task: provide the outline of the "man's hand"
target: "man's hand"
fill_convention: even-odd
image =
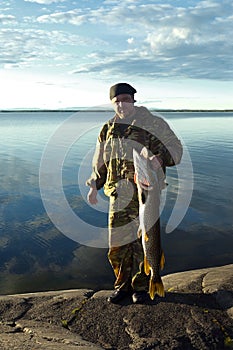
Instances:
[[[152,169],[156,171],[162,167],[163,163],[162,159],[157,156],[153,156],[149,158],[151,163]]]
[[[149,159],[151,167],[152,167],[152,169],[156,171],[161,168],[163,164],[163,160],[158,156],[154,155],[150,157],[149,158],[148,149],[145,147],[143,147],[140,154],[146,159]]]
[[[92,205],[94,205],[98,203],[97,196],[97,192],[98,192],[96,188],[91,187],[88,193],[87,198],[88,202]]]

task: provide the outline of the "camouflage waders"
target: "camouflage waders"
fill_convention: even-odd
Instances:
[[[116,279],[114,286],[115,288],[127,291],[131,289],[138,291],[143,290],[148,290],[148,278],[144,272],[143,261],[144,256],[141,241],[138,239],[137,234],[139,224],[138,211],[138,201],[136,185],[128,180],[121,180],[117,187],[117,195],[110,197],[109,222],[109,241],[110,247],[108,257],[114,271]]]

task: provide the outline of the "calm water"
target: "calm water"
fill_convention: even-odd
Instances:
[[[41,198],[39,173],[43,164],[42,176],[48,176],[48,191],[54,194],[59,176],[56,169],[57,162],[61,162],[62,191],[68,204],[77,217],[87,225],[76,227],[87,236],[93,236],[92,231],[88,232],[88,224],[106,228],[107,218],[107,202],[104,196],[100,193],[100,208],[90,208],[85,201],[87,190],[84,180],[90,175],[91,159],[99,129],[103,122],[112,116],[112,112],[82,112],[74,114],[67,112],[42,112],[12,113],[0,113],[0,179],[1,183],[0,190],[0,294],[29,291],[86,287],[95,288],[111,288],[113,277],[106,256],[106,249],[89,247],[69,238],[58,229],[47,213]],[[233,168],[232,155],[233,113],[215,113],[163,113],[164,117],[185,145],[186,153],[190,158],[193,171],[193,189],[191,202],[184,217],[178,226],[170,233],[166,233],[165,229],[175,204],[178,190],[185,184],[189,184],[190,164],[185,158],[180,166],[183,179],[179,181],[179,173],[175,167],[168,169],[167,177],[168,187],[166,192],[165,205],[161,215],[162,220],[164,248],[167,258],[166,273],[195,268],[233,263],[233,232],[232,228],[233,190],[232,180]],[[54,208],[58,208],[59,204],[54,202]],[[190,192],[191,185],[185,190]]]

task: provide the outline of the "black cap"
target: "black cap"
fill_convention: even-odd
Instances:
[[[111,100],[118,95],[123,94],[128,94],[134,96],[135,93],[137,92],[130,84],[126,83],[118,83],[114,85],[110,88],[110,100]]]

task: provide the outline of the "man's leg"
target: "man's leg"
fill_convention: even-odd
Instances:
[[[137,236],[139,223],[138,214],[138,203],[137,194],[135,191],[133,197],[131,192],[131,198],[127,197],[127,190],[124,190],[123,195],[120,199],[115,197],[110,197],[109,226],[109,231],[110,247],[108,255],[109,260],[113,268],[116,280],[114,285],[115,289],[129,292],[138,291],[148,291],[148,277],[145,275],[144,270],[139,267],[143,262],[144,255],[141,243]]]

